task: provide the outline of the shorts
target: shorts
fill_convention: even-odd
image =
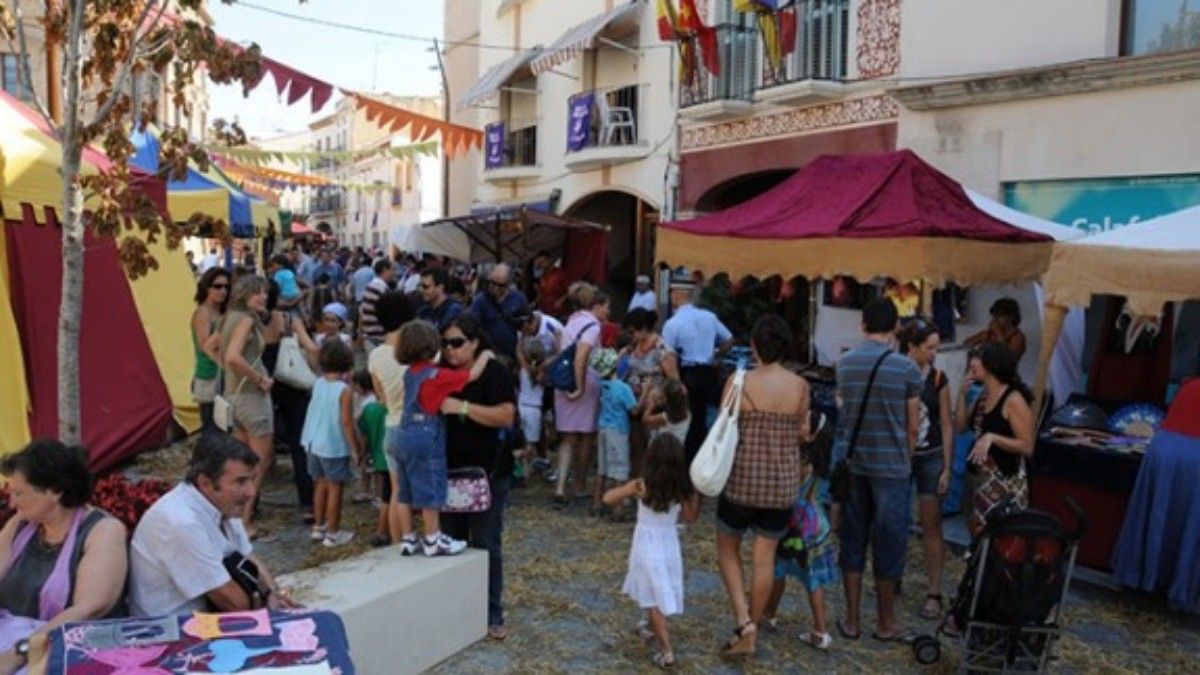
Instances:
[[[937,491],[939,478],[944,466],[944,458],[942,454],[942,450],[939,448],[915,454],[912,459],[912,479],[916,486],[918,497],[925,499],[938,499]]]
[[[598,472],[600,476],[618,481],[628,481],[630,473],[630,449],[628,433],[623,432],[613,429],[602,429],[598,433]]]
[[[209,404],[213,403],[217,390],[217,378],[207,380],[201,379],[193,379],[191,389],[193,400],[199,404]]]
[[[871,546],[873,567],[876,580],[900,580],[903,575],[912,514],[911,504],[912,490],[910,478],[872,478],[851,474],[849,496],[842,509],[840,567],[846,573],[861,573],[865,567],[867,546]]]
[[[743,506],[729,501],[723,495],[718,499],[717,512],[717,529],[719,533],[740,537],[748,530],[753,530],[754,534],[761,537],[778,541],[784,537],[788,529],[791,513],[791,509],[773,509]]]
[[[388,449],[391,459],[389,466],[395,465],[398,487],[397,501],[415,508],[428,509],[440,509],[446,505],[448,483],[444,425],[439,417],[432,416],[419,423],[398,426],[393,430]]]
[[[519,408],[521,427],[527,444],[535,444],[540,443],[543,418],[542,408],[523,404]]]
[[[225,396],[231,405],[235,426],[246,431],[251,437],[265,437],[273,435],[274,413],[272,400],[269,393],[260,391],[248,391],[248,386],[240,393]]]
[[[312,453],[307,453],[307,466],[309,474],[314,480],[323,479],[331,482],[344,483],[352,481],[354,476],[351,467],[351,461],[349,457],[330,458],[318,456]]]

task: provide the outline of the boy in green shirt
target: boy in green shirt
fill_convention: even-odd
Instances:
[[[379,547],[392,544],[388,527],[387,508],[391,495],[391,486],[385,454],[387,407],[376,398],[370,373],[365,369],[355,372],[354,383],[362,401],[361,411],[356,424],[366,449],[365,457],[366,465],[365,470],[370,472],[377,486],[380,503],[377,531],[370,541],[373,546]]]

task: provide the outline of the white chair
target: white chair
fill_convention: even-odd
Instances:
[[[618,107],[610,106],[607,93],[600,93],[595,99],[601,123],[600,140],[600,145],[612,145],[614,140],[619,139],[618,133],[623,130],[628,132],[628,144],[633,144],[637,137],[635,120],[633,110],[629,107]]]

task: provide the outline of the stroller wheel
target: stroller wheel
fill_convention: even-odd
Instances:
[[[935,637],[928,635],[921,635],[916,638],[912,646],[913,652],[916,659],[921,665],[929,665],[937,662],[940,658],[941,645],[939,640]]]

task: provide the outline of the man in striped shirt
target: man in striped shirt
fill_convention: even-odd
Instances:
[[[377,319],[375,311],[375,305],[379,298],[390,290],[394,274],[394,267],[391,261],[386,257],[382,257],[374,262],[373,268],[375,276],[363,291],[361,303],[359,307],[359,334],[363,340],[365,352],[369,353],[376,347],[384,342],[386,335],[386,331]]]
[[[860,618],[862,580],[867,547],[871,546],[878,607],[874,637],[881,640],[911,641],[912,632],[898,626],[895,610],[896,585],[903,575],[912,509],[911,460],[919,422],[919,397],[924,383],[915,362],[891,349],[898,318],[896,307],[886,298],[878,298],[863,309],[864,342],[844,354],[837,366],[838,398],[841,403],[835,454],[841,461],[847,461],[850,475],[849,496],[842,509],[840,565],[843,571],[847,606],[846,618],[838,626],[844,638],[856,639],[861,631]]]

